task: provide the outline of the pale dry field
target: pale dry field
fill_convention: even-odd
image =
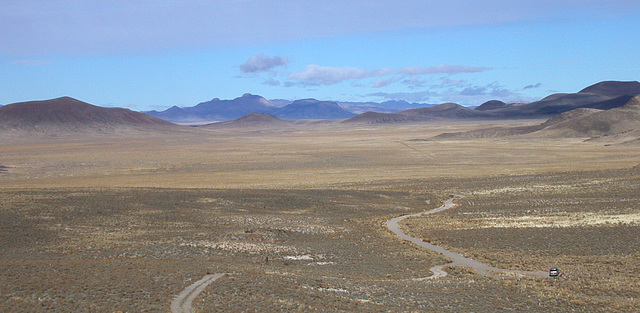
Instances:
[[[638,310],[640,256],[637,248],[640,178],[640,149],[636,146],[608,145],[580,140],[525,140],[481,139],[470,141],[429,141],[436,134],[505,124],[522,125],[540,121],[492,122],[353,127],[320,125],[273,130],[206,130],[134,139],[42,139],[8,140],[0,144],[0,221],[0,312],[68,311],[91,312],[140,311],[168,311],[172,297],[207,273],[230,273],[208,287],[193,303],[202,312],[313,311],[323,312],[388,311],[479,312],[512,311],[629,311]],[[429,267],[447,262],[442,257],[401,242],[382,226],[390,217],[432,209],[452,193],[466,195],[453,210],[405,222],[408,232],[501,268],[546,270],[555,265],[567,273],[560,279],[503,280],[483,277],[463,269],[450,268],[447,278],[414,282],[413,278],[429,276]]]
[[[638,146],[606,146],[596,143],[583,143],[581,139],[555,140],[517,140],[431,141],[425,140],[437,134],[491,126],[539,123],[541,121],[501,122],[494,121],[447,124],[400,125],[385,125],[353,128],[340,125],[333,125],[266,131],[215,130],[177,136],[149,137],[137,140],[110,140],[106,138],[68,143],[56,139],[30,144],[10,142],[2,145],[0,164],[12,168],[1,177],[3,187],[123,187],[238,188],[255,187],[278,188],[325,186],[338,183],[362,183],[385,180],[520,174],[605,168],[625,168],[640,163]]]

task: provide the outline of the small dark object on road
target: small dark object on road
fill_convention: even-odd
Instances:
[[[551,268],[549,272],[549,276],[551,277],[555,277],[559,276],[560,273],[558,269],[556,268]]]

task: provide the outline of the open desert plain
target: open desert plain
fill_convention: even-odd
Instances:
[[[293,312],[546,312],[631,312],[640,310],[640,148],[637,137],[584,135],[562,136],[545,128],[540,135],[504,131],[545,127],[545,119],[484,120],[448,120],[408,123],[349,124],[342,121],[311,121],[250,127],[190,127],[167,125],[144,129],[98,128],[4,131],[0,150],[0,312]],[[399,237],[391,228],[394,218],[403,235],[445,250],[444,255]],[[559,277],[549,277],[549,268],[559,268]],[[500,129],[510,136],[488,136]],[[405,216],[437,209],[431,214]]]
[[[640,312],[640,57],[640,1],[464,0],[378,0],[374,1],[310,0],[111,0],[0,0],[0,312],[163,313],[225,312],[424,312],[449,313],[540,312]]]

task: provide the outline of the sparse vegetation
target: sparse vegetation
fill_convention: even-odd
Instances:
[[[514,123],[493,121],[476,124],[381,126],[362,128],[317,128],[243,132],[218,130],[181,136],[96,141],[11,143],[3,146],[0,162],[9,168],[0,177],[0,312],[76,311],[168,311],[172,297],[207,273],[229,273],[202,292],[193,304],[197,311],[384,312],[393,311],[474,312],[517,311],[638,311],[638,220],[640,171],[635,170],[640,154],[634,146],[606,146],[579,140],[531,140],[421,141],[438,133]],[[397,239],[382,226],[388,218],[438,207],[449,194],[465,194],[457,208],[426,217],[406,220],[405,231],[499,267],[546,270],[555,266],[565,273],[556,279],[503,280],[484,277],[460,268],[448,268],[448,277],[418,282],[412,278],[429,276],[428,269],[447,260]]]
[[[547,282],[537,282],[536,287],[540,294],[555,293],[590,308],[607,308],[620,311],[633,311],[638,310],[640,291],[635,273],[640,269],[640,247],[636,239],[640,234],[640,197],[637,192],[640,188],[640,174],[636,171],[618,170],[560,173],[552,175],[505,177],[473,181],[481,187],[471,187],[472,192],[455,209],[427,218],[410,220],[407,227],[413,234],[495,266],[516,269],[545,269],[558,266],[563,272],[565,278]]]

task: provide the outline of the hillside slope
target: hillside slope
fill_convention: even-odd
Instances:
[[[557,115],[538,125],[522,127],[498,127],[458,133],[446,133],[438,135],[435,139],[462,139],[485,138],[498,138],[514,136],[524,138],[586,138],[592,140],[600,140],[616,142],[638,142],[640,138],[640,94],[630,99],[625,105],[608,110],[603,110],[588,108],[580,108]]]
[[[388,113],[366,112],[345,120],[344,123],[370,124],[387,123],[396,123],[419,122],[445,120],[455,120],[460,119],[464,120],[475,119],[481,119],[494,118],[491,114],[464,107],[454,103],[445,103],[429,107],[407,110],[396,113]]]
[[[475,109],[494,115],[498,118],[538,118],[549,117],[576,109],[581,108],[593,108],[607,110],[623,106],[633,97],[640,94],[640,83],[636,81],[629,82],[611,81],[603,81],[587,87],[576,93],[558,93],[550,95],[540,100],[528,103],[504,105],[496,101],[489,101]]]
[[[550,124],[543,129],[537,132],[534,136],[551,137],[574,137],[583,138],[587,137],[591,138],[610,137],[640,137],[640,96],[636,96],[627,102],[624,106],[608,110],[594,110],[590,113],[579,114]],[[557,120],[563,117],[561,116],[554,118]],[[553,119],[547,122],[553,122]]]
[[[201,127],[206,128],[244,128],[248,129],[255,128],[267,128],[275,126],[284,126],[292,124],[288,121],[282,120],[275,116],[269,114],[263,113],[250,113],[238,119],[228,121],[213,123],[201,126]]]
[[[305,99],[301,100],[297,100],[289,104],[282,108],[275,110],[272,114],[282,119],[340,119],[353,117],[355,115],[339,106],[336,102],[328,101],[321,101],[314,99]]]
[[[181,126],[141,113],[122,108],[106,108],[92,105],[70,97],[61,97],[56,99],[15,103],[0,107],[0,134],[10,134],[19,135],[23,133],[39,134],[55,136],[61,134],[78,134],[99,133],[106,134],[133,130],[140,131],[163,130],[177,129]]]

